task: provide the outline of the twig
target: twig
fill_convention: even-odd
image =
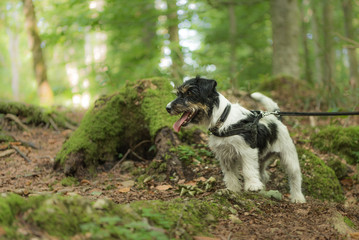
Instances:
[[[133,151],[140,146],[145,143],[152,142],[149,140],[143,140],[134,147],[133,148],[129,148],[123,157],[114,165],[110,171],[112,171],[114,169],[124,161],[131,152],[132,152],[132,154],[138,158],[143,161],[147,161],[147,160],[141,157]]]
[[[131,154],[131,149],[128,149],[124,156],[112,167],[110,171],[112,171],[114,169],[124,161],[127,157],[130,152]]]
[[[30,130],[26,125],[22,123],[20,119],[16,116],[12,114],[9,113],[5,115],[5,119],[6,118],[10,119],[16,122],[23,130],[30,131]]]
[[[359,48],[359,42],[356,41],[352,39],[348,38],[344,36],[343,36],[337,32],[333,33],[341,39],[352,44],[350,47],[353,48]]]
[[[29,163],[32,161],[23,153],[15,146],[10,144],[11,149],[12,148],[22,157]]]
[[[59,129],[54,120],[50,117],[49,120],[50,123],[53,128],[57,131],[59,131]]]

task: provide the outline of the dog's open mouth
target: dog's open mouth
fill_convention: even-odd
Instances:
[[[184,126],[188,125],[195,115],[196,115],[197,111],[187,111],[182,114],[181,118],[174,123],[173,127],[176,132],[179,132],[182,126]]]

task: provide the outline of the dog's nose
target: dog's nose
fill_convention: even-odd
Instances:
[[[167,105],[166,108],[167,112],[170,113],[171,113],[171,106]]]

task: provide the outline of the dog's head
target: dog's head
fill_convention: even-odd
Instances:
[[[179,132],[182,126],[187,126],[189,123],[198,124],[204,123],[209,120],[212,114],[213,107],[219,105],[219,95],[216,90],[217,81],[203,78],[197,76],[197,77],[186,81],[182,85],[178,87],[176,92],[177,98],[171,102],[166,106],[166,110],[172,115],[177,115],[182,114],[179,120],[174,123],[173,127],[176,132]]]

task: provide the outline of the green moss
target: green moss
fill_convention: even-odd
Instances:
[[[359,126],[354,126],[345,128],[340,126],[328,126],[319,132],[312,135],[312,139],[311,141],[312,145],[322,151],[327,152],[331,152],[345,157],[348,163],[352,164],[359,163]]]
[[[79,183],[77,179],[73,177],[66,177],[61,180],[61,184],[64,186],[71,186],[78,185]]]
[[[334,171],[329,167],[319,158],[314,154],[307,150],[303,149],[298,149],[298,154],[300,161],[303,179],[303,189],[305,195],[309,195],[315,198],[323,200],[335,201],[339,202],[344,200],[343,190],[336,176]]]
[[[60,239],[71,239],[76,235],[79,239],[87,234],[91,234],[91,239],[172,239],[176,238],[183,239],[190,239],[196,235],[208,235],[211,225],[217,224],[220,219],[226,218],[230,213],[235,214],[240,210],[259,212],[255,204],[259,202],[271,204],[269,200],[257,194],[238,194],[226,191],[228,193],[210,195],[202,199],[192,198],[187,199],[179,198],[166,201],[157,200],[149,201],[138,201],[127,204],[116,204],[106,199],[99,199],[94,202],[82,197],[65,197],[57,195],[52,195],[23,198],[16,195],[3,195],[0,201],[0,217],[6,216],[6,220],[0,222],[1,227],[6,230],[6,234],[0,239],[31,239],[33,233],[29,232],[25,237],[16,229],[29,226],[38,230],[34,234],[40,232],[55,236]],[[20,217],[21,221],[15,222],[15,215]]]
[[[348,167],[339,160],[337,159],[330,159],[327,164],[331,169],[333,169],[338,179],[342,179],[348,175]]]
[[[10,142],[15,140],[10,136],[5,135],[3,132],[2,133],[0,129],[0,143],[3,142]]]
[[[76,125],[76,123],[67,118],[65,115],[59,112],[54,109],[48,108],[44,108],[29,104],[25,104],[18,102],[4,101],[0,101],[0,113],[7,114],[9,113],[24,118],[24,122],[28,124],[33,124],[37,125],[44,124],[50,124],[50,117],[55,123],[59,127],[67,128],[68,124]]]
[[[24,201],[20,196],[15,194],[11,194],[7,195],[8,194],[3,194],[0,198],[0,224],[3,225],[11,225],[14,220],[15,215],[20,211]]]
[[[355,229],[356,229],[356,225],[351,221],[351,219],[346,216],[345,215],[343,219],[344,221],[350,228]]]
[[[167,79],[148,79],[126,84],[117,94],[102,97],[96,101],[94,105],[85,115],[79,127],[63,145],[62,149],[57,155],[55,160],[57,164],[65,167],[65,173],[73,173],[77,163],[70,162],[66,165],[67,160],[71,158],[80,159],[85,163],[86,168],[93,167],[94,170],[100,164],[104,162],[116,161],[120,153],[125,153],[131,144],[135,144],[143,140],[153,139],[157,131],[162,127],[171,125],[173,121],[171,116],[165,111],[165,107],[171,96],[172,87]]]

